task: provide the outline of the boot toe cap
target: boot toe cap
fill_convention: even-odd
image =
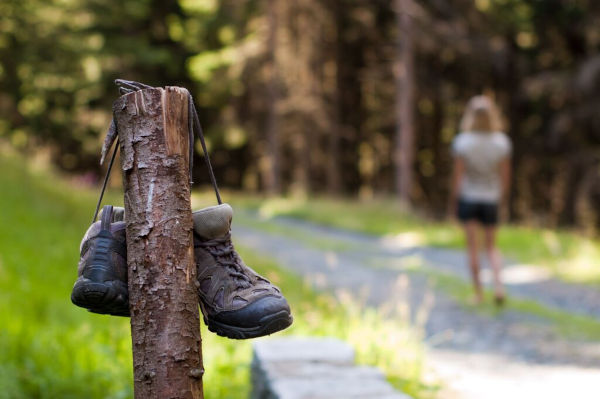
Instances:
[[[283,296],[265,296],[242,308],[234,311],[224,312],[217,315],[217,319],[208,318],[208,324],[209,330],[215,332],[219,335],[235,339],[250,339],[272,334],[282,330],[288,327],[292,324],[293,320],[288,303]]]
[[[236,310],[220,312],[213,317],[214,320],[220,323],[243,328],[252,328],[265,323],[274,317],[285,317],[286,315],[291,318],[290,308],[285,298],[279,295],[269,295],[261,298],[241,308]]]

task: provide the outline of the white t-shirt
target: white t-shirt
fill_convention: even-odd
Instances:
[[[453,139],[452,148],[454,156],[463,159],[465,166],[465,174],[462,181],[459,193],[461,199],[469,201],[489,203],[496,203],[500,200],[501,192],[501,185],[499,169],[500,162],[511,155],[512,145],[508,136],[501,132],[461,132]]]

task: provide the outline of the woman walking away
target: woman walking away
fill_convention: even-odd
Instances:
[[[477,235],[479,226],[483,227],[485,249],[492,267],[496,305],[502,305],[504,301],[504,290],[501,280],[501,257],[495,242],[498,219],[498,209],[504,205],[508,198],[510,178],[510,158],[512,146],[509,137],[501,131],[499,112],[492,100],[485,96],[476,96],[469,101],[460,125],[460,132],[453,141],[454,168],[450,198],[450,213],[456,215],[463,225],[468,249],[469,265],[475,292],[475,303],[483,302],[483,295],[479,273],[480,267]]]

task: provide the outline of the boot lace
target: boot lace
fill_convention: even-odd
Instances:
[[[218,263],[226,267],[228,274],[236,279],[239,288],[251,287],[250,277],[246,274],[241,264],[241,261],[234,248],[231,239],[231,235],[229,231],[226,235],[205,241],[201,241],[198,245],[206,250],[216,259]]]

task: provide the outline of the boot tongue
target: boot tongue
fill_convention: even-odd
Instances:
[[[122,207],[113,206],[112,209],[112,216],[110,220],[110,223],[123,222],[125,221],[125,209]],[[106,208],[103,208],[100,213],[99,217],[101,219],[104,213],[105,209]]]
[[[223,236],[229,232],[233,214],[233,210],[229,204],[223,203],[223,204],[206,208],[193,212],[194,231],[205,239],[212,239]]]

